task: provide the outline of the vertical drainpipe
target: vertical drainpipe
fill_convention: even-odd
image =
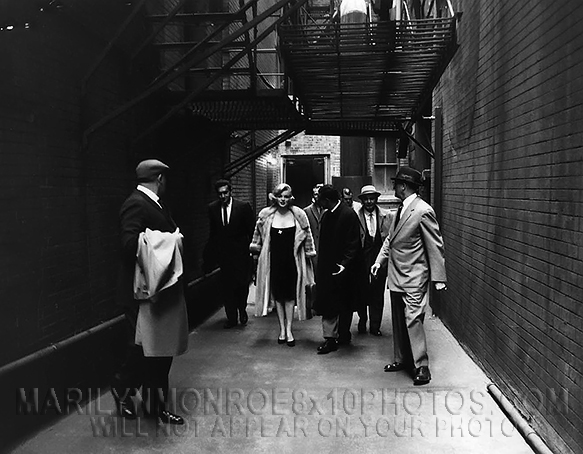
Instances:
[[[443,149],[443,131],[442,110],[441,106],[434,109],[434,132],[435,136],[434,151],[434,166],[433,189],[433,207],[441,230],[443,233],[442,214],[442,201],[443,193],[442,189],[443,179],[443,165],[442,161]],[[431,295],[431,304],[433,311],[436,316],[440,316],[441,310],[441,294],[432,288]]]
[[[442,109],[441,107],[436,107],[434,113],[435,118],[434,125],[435,140],[434,149],[435,154],[434,163],[434,169],[435,173],[434,178],[434,195],[433,204],[437,219],[440,224],[442,223],[442,200],[443,194],[442,190],[443,178],[443,164],[442,160],[443,150],[443,132]]]

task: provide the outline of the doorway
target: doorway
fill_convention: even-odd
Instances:
[[[293,193],[295,200],[294,202],[296,206],[303,208],[307,206],[311,203],[312,193],[312,189],[316,184],[325,183],[327,158],[324,156],[304,155],[306,156],[291,156],[283,158],[284,174],[284,181],[292,187]]]

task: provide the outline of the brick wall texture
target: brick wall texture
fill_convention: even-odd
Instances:
[[[85,144],[83,132],[117,106],[132,98],[166,62],[163,58],[145,51],[130,67],[128,59],[148,30],[139,18],[126,30],[82,88],[87,74],[132,8],[116,0],[87,0],[82,2],[64,2],[64,9],[40,12],[37,2],[3,2],[0,15],[16,25],[13,31],[0,30],[0,101],[0,160],[4,176],[0,184],[1,239],[0,280],[2,316],[0,324],[0,366],[4,365],[109,320],[122,312],[116,303],[119,251],[118,213],[120,206],[135,186],[135,165],[143,158],[157,157],[170,165],[167,203],[185,236],[185,260],[188,280],[201,276],[202,250],[208,236],[207,204],[216,198],[213,185],[227,162],[242,151],[229,150],[229,134],[201,120],[180,116],[135,144],[133,140],[163,114],[149,99],[94,132]],[[241,171],[235,181],[235,195],[257,206],[266,204],[267,164],[263,158]]]
[[[442,107],[444,126],[442,226],[446,244],[449,289],[442,305],[442,317],[453,332],[483,365],[489,375],[557,453],[583,452],[583,357],[583,314],[582,310],[583,258],[583,58],[580,24],[583,17],[583,4],[576,0],[551,2],[532,0],[526,7],[518,2],[473,0],[453,3],[463,13],[458,38],[460,46],[434,93],[434,107]]]

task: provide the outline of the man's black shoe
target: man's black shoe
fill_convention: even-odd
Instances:
[[[379,337],[377,336],[382,336],[382,335],[381,331],[377,329],[378,330],[372,330],[371,329],[370,334]]]
[[[248,322],[248,315],[245,310],[244,310],[240,312],[240,321],[241,325],[246,325]]]
[[[391,364],[387,364],[384,368],[384,372],[394,372],[403,370],[407,369],[407,365],[405,363],[395,362]]]
[[[420,366],[422,367],[417,368],[415,372],[415,375],[413,381],[414,385],[424,385],[429,383],[431,379],[431,375],[428,366]]]
[[[116,406],[117,414],[121,417],[127,419],[136,419],[137,415],[136,412],[135,407],[131,398],[127,397],[122,400],[117,397],[115,392],[113,390],[112,393]]]
[[[237,322],[236,321],[232,322],[227,320],[223,326],[224,329],[229,329],[234,327],[237,326]]]
[[[170,412],[166,410],[163,410],[159,412],[157,416],[159,421],[160,422],[164,424],[179,425],[183,425],[185,422],[183,418]]]
[[[317,353],[320,354],[327,354],[334,351],[337,351],[338,347],[337,341],[334,339],[326,339],[317,349]]]

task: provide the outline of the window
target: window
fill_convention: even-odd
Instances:
[[[398,163],[397,162],[397,140],[393,138],[378,137],[374,139],[374,166],[373,183],[377,189],[384,194],[393,194],[393,184],[391,179],[396,175]]]

